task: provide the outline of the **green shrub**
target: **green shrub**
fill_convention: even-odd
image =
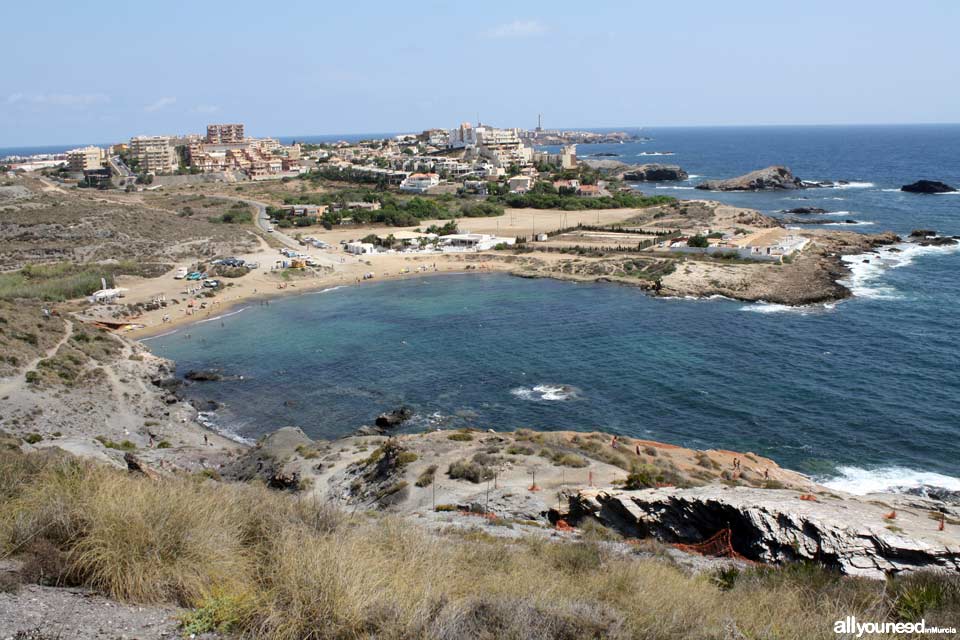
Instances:
[[[132,451],[136,449],[136,445],[132,442],[128,440],[124,440],[120,442],[116,442],[104,436],[98,436],[94,438],[106,448],[127,451]]]
[[[464,442],[468,442],[474,439],[472,434],[463,432],[458,432],[447,435],[448,440]]]
[[[515,444],[510,446],[506,449],[506,453],[510,455],[534,455],[534,449],[528,446]]]
[[[449,465],[447,473],[451,479],[464,479],[474,483],[479,483],[493,478],[495,474],[493,470],[486,466],[467,460],[461,459]]]
[[[402,467],[414,462],[418,459],[418,455],[416,453],[409,451],[401,451],[397,456],[397,461],[398,465]]]
[[[23,439],[29,444],[35,444],[43,440],[43,436],[38,433],[30,433]]]
[[[216,594],[204,598],[196,609],[184,613],[180,618],[180,624],[183,634],[190,636],[207,633],[229,633],[238,627],[245,612],[250,605],[247,598],[233,594],[222,593],[223,590],[217,590]]]
[[[430,465],[419,475],[415,483],[416,487],[426,487],[430,485],[434,482],[436,472],[439,466],[435,465]]]

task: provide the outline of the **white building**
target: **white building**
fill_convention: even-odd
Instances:
[[[354,242],[348,242],[344,247],[346,252],[356,255],[372,254],[376,252],[376,248],[372,243]]]
[[[464,122],[457,128],[449,130],[448,135],[448,146],[451,148],[459,148],[476,147],[478,143],[477,134],[477,129],[473,128],[469,122]]]
[[[410,175],[401,183],[400,188],[403,191],[415,193],[424,193],[431,188],[440,184],[439,176],[434,173],[416,173]]]
[[[517,240],[512,237],[499,237],[487,234],[459,233],[440,237],[444,252],[452,252],[483,251],[491,249],[500,244],[513,245]]]
[[[522,175],[518,176],[515,176],[508,179],[508,185],[510,193],[525,193],[530,190],[533,184],[533,179],[529,176]]]

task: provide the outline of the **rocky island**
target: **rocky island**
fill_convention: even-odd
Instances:
[[[940,181],[924,180],[920,180],[913,183],[902,186],[900,190],[904,192],[929,194],[944,193],[950,193],[958,191],[953,187]]]
[[[644,164],[622,171],[621,178],[626,181],[650,182],[659,181],[680,181],[688,179],[689,174],[678,165],[650,164]]]
[[[807,186],[804,181],[794,176],[788,167],[780,166],[772,166],[763,169],[757,170],[741,176],[724,180],[705,181],[695,186],[697,189],[713,191],[752,191],[801,189]]]

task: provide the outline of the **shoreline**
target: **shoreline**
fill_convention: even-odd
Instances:
[[[137,342],[146,341],[177,332],[183,328],[216,320],[238,313],[235,309],[243,305],[249,305],[264,301],[276,300],[284,298],[293,298],[299,295],[309,295],[346,287],[362,286],[362,282],[342,282],[334,280],[318,281],[305,280],[294,289],[290,287],[252,294],[218,304],[217,314],[197,319],[185,315],[171,318],[170,322],[128,330],[122,334]],[[446,275],[462,275],[480,272],[502,271],[509,274],[509,270],[475,269],[465,269],[456,270],[412,272],[404,274],[394,274],[377,277],[370,282],[384,282],[404,280],[420,277],[428,277]]]

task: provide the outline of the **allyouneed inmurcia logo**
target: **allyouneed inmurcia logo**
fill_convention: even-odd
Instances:
[[[841,620],[837,620],[834,625],[834,633],[850,635],[859,638],[865,635],[880,634],[935,634],[954,635],[958,632],[955,627],[927,627],[924,619],[914,623],[896,622],[868,622],[864,623],[858,622],[855,616],[848,616]]]

